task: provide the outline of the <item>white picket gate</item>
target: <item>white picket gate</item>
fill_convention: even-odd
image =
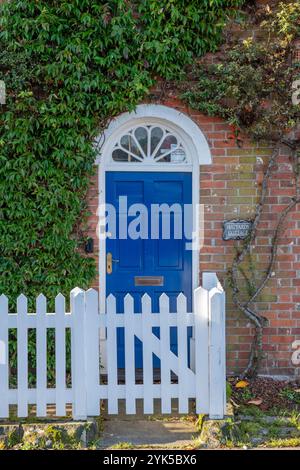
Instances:
[[[57,416],[65,416],[67,404],[72,404],[73,419],[80,419],[100,415],[100,400],[107,400],[108,414],[118,414],[118,400],[125,400],[127,414],[136,414],[136,399],[143,399],[144,414],[154,413],[154,399],[161,399],[161,413],[171,413],[171,399],[177,398],[179,413],[188,413],[189,399],[195,399],[197,413],[209,414],[211,418],[222,418],[225,410],[225,294],[214,273],[205,273],[202,286],[194,291],[194,313],[187,312],[185,297],[181,293],[177,299],[177,314],[169,313],[169,299],[164,293],[159,299],[159,312],[152,312],[150,296],[144,295],[142,299],[142,314],[134,313],[133,298],[128,294],[124,300],[124,314],[116,314],[116,302],[113,296],[108,296],[106,313],[99,313],[98,293],[94,290],[82,291],[76,287],[71,293],[71,311],[66,313],[64,297],[60,294],[55,299],[55,313],[47,313],[46,300],[42,294],[37,298],[35,314],[27,314],[27,298],[22,294],[17,300],[17,314],[8,313],[8,299],[3,294],[0,298],[0,419],[9,416],[9,405],[16,405],[19,418],[28,416],[28,405],[36,405],[36,415],[44,418],[47,414],[47,405],[55,404]],[[17,328],[17,388],[9,388],[8,340],[10,328]],[[55,388],[47,388],[47,328],[55,328]],[[28,385],[28,329],[36,329],[36,387],[31,389]],[[125,380],[119,384],[117,364],[117,330],[124,327],[125,337]],[[143,360],[142,381],[136,381],[134,354],[135,336],[142,342]],[[100,381],[100,329],[106,329],[106,382]],[[71,329],[71,365],[72,383],[70,387],[66,387],[66,327]],[[170,351],[170,327],[177,327],[178,356]],[[160,382],[153,380],[153,353],[160,359]],[[191,357],[188,364],[188,326],[193,328],[190,351]],[[160,327],[160,339],[152,333],[152,327]],[[178,377],[177,384],[171,379],[171,371]]]

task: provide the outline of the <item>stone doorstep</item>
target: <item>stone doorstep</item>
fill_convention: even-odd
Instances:
[[[6,443],[8,438],[13,435],[15,436],[16,440],[22,441],[26,436],[33,435],[40,436],[44,434],[46,429],[50,427],[57,430],[62,431],[68,436],[75,438],[76,442],[80,443],[85,447],[90,443],[99,437],[100,429],[98,420],[92,418],[85,421],[63,421],[51,420],[40,422],[24,422],[14,423],[0,422],[0,443],[2,442]]]
[[[106,449],[121,443],[131,443],[135,448],[172,449],[177,449],[194,448],[198,441],[199,435],[199,430],[196,423],[197,419],[197,415],[191,409],[189,414],[182,415],[178,413],[177,408],[172,409],[172,413],[167,415],[159,413],[161,408],[154,406],[154,415],[147,415],[143,414],[143,405],[138,401],[136,415],[126,415],[126,411],[120,406],[119,415],[107,415],[104,411],[103,415],[104,421],[104,429],[101,434],[98,449]],[[233,417],[233,404],[227,403],[226,410],[226,414],[222,420],[210,420],[206,416],[204,421],[215,423],[217,427],[225,423],[227,419]]]

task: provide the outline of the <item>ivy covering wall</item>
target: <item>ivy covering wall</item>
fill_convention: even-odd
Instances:
[[[75,286],[88,287],[95,275],[95,260],[85,257],[82,248],[84,238],[81,231],[86,214],[85,197],[93,167],[95,152],[92,145],[93,139],[107,124],[110,119],[121,112],[134,109],[137,103],[144,99],[157,76],[167,79],[181,78],[185,67],[197,56],[216,49],[227,17],[241,4],[243,0],[195,0],[187,2],[182,0],[144,0],[133,2],[122,0],[109,0],[104,2],[96,0],[12,0],[0,6],[0,79],[5,81],[7,92],[6,106],[0,106],[0,291],[14,299],[22,292],[32,299],[40,292],[51,298],[59,292],[67,293]]]

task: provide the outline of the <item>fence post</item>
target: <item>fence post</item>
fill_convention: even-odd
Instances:
[[[208,360],[209,352],[209,332],[208,328],[209,318],[209,311],[208,294],[207,290],[202,287],[199,287],[194,290],[194,303],[195,321],[194,344],[194,368],[196,379],[196,413],[201,414],[206,414],[209,410],[209,358]]]
[[[74,288],[70,294],[70,299],[72,320],[71,335],[71,358],[72,378],[73,400],[73,419],[80,420],[87,420],[87,401],[86,378],[86,363],[85,356],[86,352],[85,337],[85,306],[84,291],[78,288]]]
[[[220,283],[217,278],[216,274],[212,273],[203,273],[203,284],[205,288],[209,290],[209,415],[211,419],[222,419],[226,410],[226,379],[225,356],[225,293]]]
[[[98,317],[99,313],[98,308],[98,295],[97,291],[93,289],[89,289],[85,294],[85,310],[84,314],[85,324],[85,342],[86,352],[85,356],[86,378],[87,412],[87,416],[95,416],[99,415],[100,406],[99,391],[100,366],[99,361],[99,326]]]

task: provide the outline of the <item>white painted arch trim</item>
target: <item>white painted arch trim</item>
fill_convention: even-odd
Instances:
[[[149,120],[153,120],[157,123],[165,124],[170,128],[181,134],[189,149],[190,154],[193,160],[193,164],[204,165],[212,163],[210,148],[207,141],[202,131],[193,120],[183,113],[175,109],[163,105],[151,104],[143,104],[137,106],[135,111],[124,113],[113,119],[107,128],[96,140],[96,144],[99,148],[99,152],[96,160],[96,164],[100,164],[108,165],[116,135],[134,125],[143,124]],[[128,171],[132,171],[134,164],[130,163],[130,170],[127,162],[121,165],[126,165]],[[143,171],[140,164],[138,164],[139,171]],[[159,163],[159,168],[163,165]]]

